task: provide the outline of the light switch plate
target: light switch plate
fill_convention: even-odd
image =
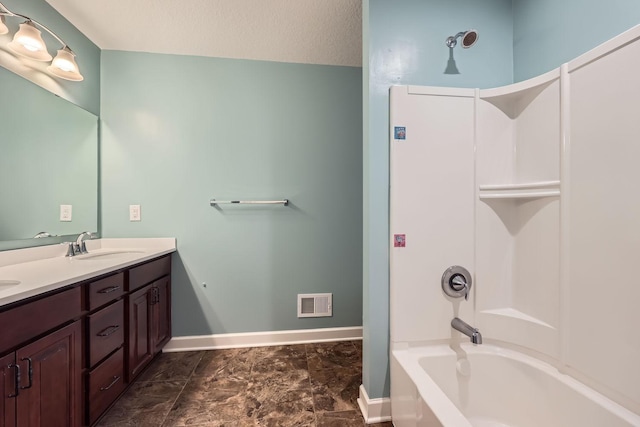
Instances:
[[[71,222],[72,220],[72,205],[60,205],[60,221],[65,222]]]
[[[141,221],[141,206],[139,205],[131,205],[129,206],[130,216],[130,221]]]

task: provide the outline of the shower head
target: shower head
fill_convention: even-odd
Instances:
[[[458,33],[454,36],[448,37],[445,42],[447,47],[452,48],[456,46],[458,38],[462,37],[462,47],[466,49],[474,45],[477,41],[479,37],[477,31],[472,29],[472,30],[463,31]]]

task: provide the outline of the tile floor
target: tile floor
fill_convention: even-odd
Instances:
[[[348,427],[365,425],[356,401],[362,373],[362,352],[361,341],[346,341],[341,342],[161,354],[101,420],[98,426],[147,426],[151,427],[188,426],[239,426],[273,426]],[[391,422],[369,426],[391,427]]]

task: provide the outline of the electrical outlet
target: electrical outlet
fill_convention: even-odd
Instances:
[[[141,221],[141,206],[139,205],[131,205],[129,206],[130,216],[130,221]]]
[[[60,221],[65,222],[71,222],[72,220],[72,205],[60,205]]]

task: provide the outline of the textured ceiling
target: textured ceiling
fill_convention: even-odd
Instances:
[[[46,0],[49,4],[80,30],[101,49],[263,60],[286,62],[354,66],[362,66],[361,0]]]

